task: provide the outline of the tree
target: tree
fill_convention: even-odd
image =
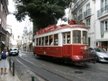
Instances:
[[[57,19],[58,19],[64,15],[64,9],[67,8],[71,1],[72,0],[15,0],[16,4],[17,12],[16,10],[15,15],[18,21],[20,21],[24,20],[25,16],[28,15],[31,19],[32,20],[35,27],[37,27],[37,29],[45,27],[49,25],[55,24],[57,23]]]

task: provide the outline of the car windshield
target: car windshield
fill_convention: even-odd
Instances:
[[[10,49],[10,51],[16,51],[18,49]]]
[[[106,51],[104,49],[100,48],[95,48],[94,47],[95,51],[99,52],[103,52],[106,53]]]

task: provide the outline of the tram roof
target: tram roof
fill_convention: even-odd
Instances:
[[[73,25],[65,24],[63,24],[58,26],[56,25],[51,25],[36,32],[36,35],[39,35],[44,34],[50,32],[64,29],[69,28],[79,28],[88,29],[88,27],[84,25],[77,24]]]

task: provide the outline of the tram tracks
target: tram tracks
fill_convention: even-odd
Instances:
[[[99,68],[98,70],[96,67],[96,65],[93,65],[89,67],[91,68],[82,69],[78,67],[74,67],[74,65],[71,69],[71,66],[67,68],[68,67],[62,67],[61,65],[59,66],[54,64],[53,66],[53,63],[49,64],[48,65],[45,61],[39,60],[41,61],[35,60],[37,59],[32,59],[28,58],[31,60],[29,60],[26,58],[22,58],[18,57],[17,59],[18,59],[23,63],[28,65],[26,66],[30,68],[29,69],[45,81],[91,81],[90,79],[94,79],[92,81],[96,81],[100,80],[100,81],[103,79],[101,78],[108,79],[107,76],[107,72],[103,72],[103,70]],[[35,61],[39,61],[37,62],[36,63],[38,64],[35,64]],[[89,76],[87,76],[85,75],[89,74]],[[97,77],[96,79],[93,77]],[[43,72],[38,71],[40,70]],[[100,64],[97,65],[100,66]],[[30,67],[31,65],[32,67],[32,68]],[[60,69],[61,67],[62,69],[62,70]],[[54,68],[55,67],[57,68]],[[69,71],[66,71],[67,70]],[[62,77],[62,80],[61,79]]]
[[[35,81],[48,81],[44,79],[44,78],[37,74],[35,76],[35,73],[31,71],[29,67],[24,64],[18,59],[17,58],[17,62],[25,68],[23,69],[25,69],[29,70],[29,74],[30,72],[29,77],[33,78],[32,77],[39,79]],[[22,81],[24,81],[23,78]],[[30,81],[31,81],[31,80],[30,79]]]
[[[27,60],[23,59],[19,57],[15,59],[17,59],[17,62],[21,63],[20,64],[24,66],[30,70],[34,73],[44,81],[73,81],[69,79],[54,72],[42,67],[38,66]]]

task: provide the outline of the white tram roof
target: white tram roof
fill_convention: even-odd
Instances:
[[[63,25],[55,26],[57,25],[52,25],[40,30],[37,32],[36,33],[36,37],[48,36],[48,35],[60,33],[61,31],[61,33],[66,32],[68,32],[74,30],[83,30],[87,31],[88,29],[88,27],[84,25],[80,25],[76,24],[78,25]]]

